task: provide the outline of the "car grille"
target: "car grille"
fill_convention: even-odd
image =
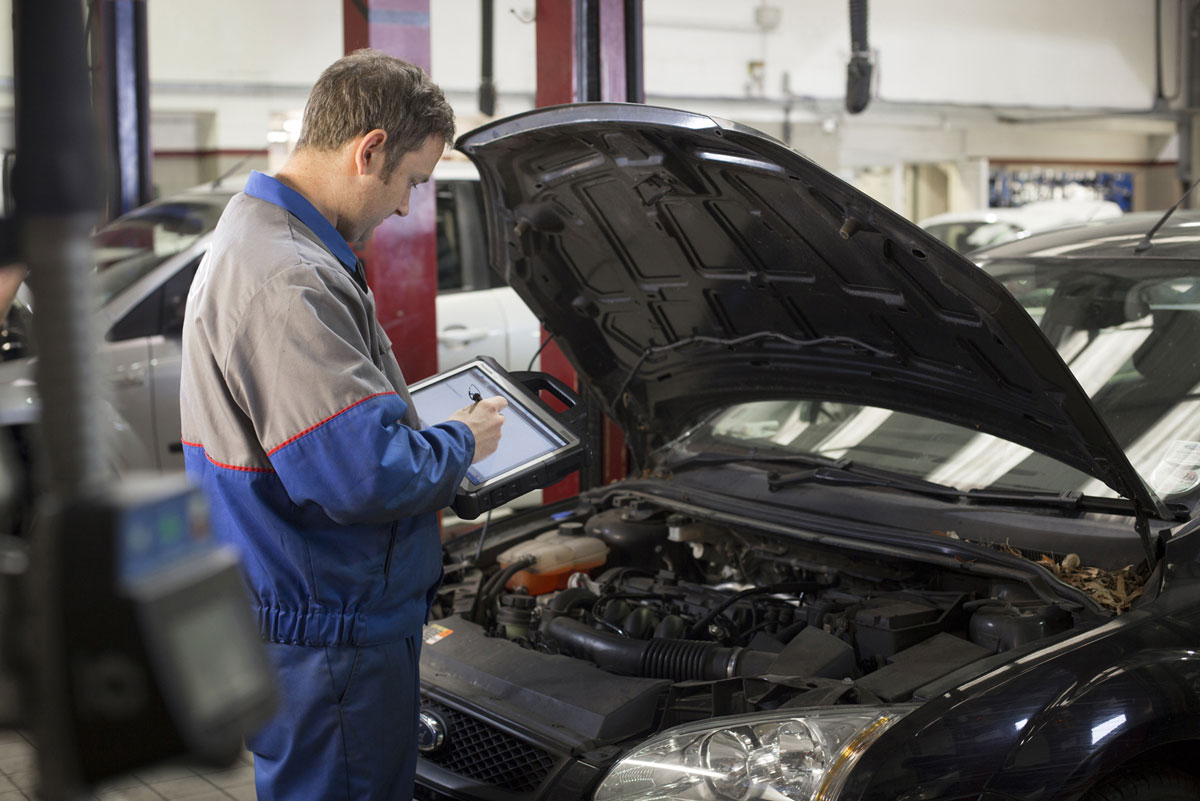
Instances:
[[[493,726],[454,709],[423,698],[421,708],[433,711],[442,717],[447,727],[446,745],[436,752],[420,755],[424,759],[463,777],[515,792],[530,792],[536,789],[549,774],[555,764],[555,758],[546,751],[531,745]]]

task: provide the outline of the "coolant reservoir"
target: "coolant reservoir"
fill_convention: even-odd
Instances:
[[[505,585],[510,589],[525,588],[532,596],[567,588],[568,579],[572,573],[585,571],[604,564],[608,553],[608,547],[603,540],[591,536],[565,535],[557,531],[551,531],[506,550],[496,558],[502,569],[526,557],[532,557],[537,560],[535,564],[514,574]]]

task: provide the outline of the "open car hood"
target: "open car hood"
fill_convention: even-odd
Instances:
[[[586,377],[639,456],[682,431],[702,410],[762,398],[801,397],[872,405],[939,419],[1013,441],[1086,471],[1136,503],[1142,532],[1148,519],[1166,511],[1138,475],[1070,371],[1035,323],[1002,286],[949,247],[779,142],[753,129],[693,113],[631,104],[588,103],[542,109],[499,121],[465,134],[457,144],[477,165],[484,191],[491,263],[539,316],[577,370]]]

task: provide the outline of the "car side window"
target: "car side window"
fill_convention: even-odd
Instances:
[[[202,257],[198,256],[178,271],[160,287],[140,302],[110,329],[107,339],[111,341],[122,341],[137,338],[158,335],[173,337],[181,337],[187,294]]]
[[[436,208],[438,292],[466,291],[493,288],[504,285],[503,280],[488,267],[484,225],[482,192],[478,181],[449,180],[437,183]]]

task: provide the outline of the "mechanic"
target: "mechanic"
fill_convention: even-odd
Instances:
[[[469,465],[495,452],[503,419],[504,398],[486,398],[437,425],[422,429],[390,344],[376,317],[375,301],[351,247],[391,214],[407,214],[411,189],[425,183],[454,133],[453,114],[441,91],[420,68],[369,49],[343,57],[323,72],[307,100],[297,148],[274,178],[256,172],[225,210],[189,293],[183,337],[181,412],[187,471],[207,492],[214,535],[240,548],[252,599],[282,695],[278,716],[261,731],[248,733],[259,801],[413,798],[420,633],[441,575],[441,551],[436,512],[449,504]]]

